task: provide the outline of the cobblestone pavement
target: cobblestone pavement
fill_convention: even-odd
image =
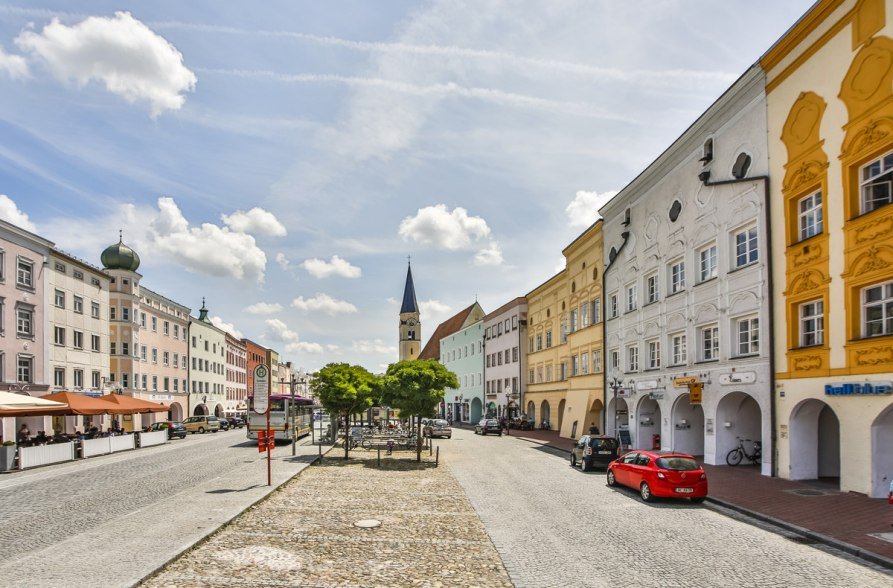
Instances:
[[[266,464],[253,444],[246,442],[244,428],[216,434],[195,435],[160,446],[0,476],[0,586],[54,587],[85,586],[129,586],[211,532],[272,490],[266,486]],[[297,459],[292,458],[290,445],[274,449],[272,467],[274,488],[305,467],[319,448],[299,444]]]
[[[320,465],[309,468],[288,484],[145,583],[147,587],[216,586],[404,586],[437,587],[457,586],[510,587],[510,580],[489,537],[451,472],[442,464],[438,469],[427,455],[423,464],[418,466],[407,452],[398,460],[382,459],[382,468],[376,467],[373,453],[358,449],[352,452],[352,459],[344,463],[337,448]],[[374,529],[357,528],[353,523],[366,519],[381,520],[381,526]]]
[[[763,526],[699,505],[665,500],[644,504],[633,491],[606,487],[604,472],[584,473],[569,466],[567,454],[511,437],[475,436],[471,431],[454,429],[454,439],[441,443],[441,457],[458,479],[497,548],[515,586],[523,587],[646,586],[682,586],[893,587],[893,577],[886,570],[862,563],[829,548],[799,544],[791,536],[775,533]]]

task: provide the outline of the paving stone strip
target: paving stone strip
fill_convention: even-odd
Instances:
[[[376,465],[376,452],[356,449],[348,462],[333,454],[301,474],[203,542],[140,584],[152,588],[183,586],[252,586],[327,587],[405,586],[438,588],[450,586],[507,587],[513,586],[498,553],[463,490],[447,467],[437,467],[427,455],[419,465],[411,454],[382,460],[381,468]],[[381,526],[371,529],[357,528],[353,523],[366,519],[381,520]]]

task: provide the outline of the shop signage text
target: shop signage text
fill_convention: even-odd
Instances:
[[[832,396],[865,395],[889,395],[893,394],[893,384],[889,381],[881,381],[877,382],[850,383],[836,384],[825,384],[825,394]]]

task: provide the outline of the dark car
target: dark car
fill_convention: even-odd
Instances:
[[[220,426],[220,430],[221,430],[225,431],[230,429],[230,425],[229,421],[225,418],[219,417],[209,417],[209,419],[215,419],[219,422]]]
[[[607,468],[609,464],[619,456],[619,445],[616,439],[608,436],[592,435],[584,435],[576,442],[571,451],[570,463],[574,468],[579,463],[583,472],[597,467]]]
[[[178,437],[182,439],[186,437],[187,433],[186,429],[182,423],[177,421],[160,421],[152,424],[144,429],[147,432],[152,432],[156,431],[167,430],[169,439],[176,437]]]
[[[245,421],[240,417],[229,417],[227,420],[231,428],[241,428],[245,426]]]
[[[502,435],[502,429],[498,420],[494,419],[482,419],[475,427],[475,434],[485,435],[494,433],[500,436]]]
[[[610,464],[607,475],[608,486],[625,485],[638,491],[643,501],[650,502],[656,497],[677,498],[686,498],[696,503],[704,501],[708,493],[708,485],[706,473],[692,456],[684,453],[635,450],[624,455]]]

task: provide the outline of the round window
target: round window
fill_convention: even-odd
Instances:
[[[679,200],[675,200],[672,204],[669,211],[669,218],[673,223],[677,220],[679,215],[681,211],[682,206]]]

